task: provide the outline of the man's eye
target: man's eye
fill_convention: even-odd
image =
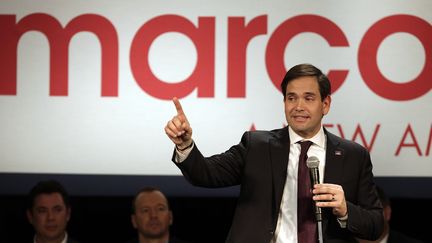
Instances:
[[[55,213],[56,211],[57,213],[62,211],[64,209],[61,207],[55,207],[54,209]]]
[[[40,214],[48,212],[47,211],[47,209],[37,209],[36,212]]]

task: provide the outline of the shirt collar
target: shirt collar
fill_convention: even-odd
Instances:
[[[67,243],[67,232],[65,232],[65,234],[64,239],[60,242],[63,243]],[[36,238],[36,234],[34,237],[34,241],[32,242],[37,243]]]
[[[312,138],[308,139],[306,139],[302,137],[296,133],[294,131],[291,127],[288,126],[289,135],[290,141],[290,145],[294,144],[300,141],[306,140],[308,141],[312,141],[313,143],[314,144],[322,148],[325,148],[325,143],[326,139],[325,138],[325,134],[322,126],[321,125],[320,129],[317,134],[315,134]]]

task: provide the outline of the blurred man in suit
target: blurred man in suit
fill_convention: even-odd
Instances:
[[[375,241],[359,240],[359,243],[421,243],[421,241],[417,240],[397,231],[390,228],[390,222],[392,210],[391,205],[390,199],[387,196],[384,191],[381,187],[377,187],[378,194],[380,199],[383,206],[384,224],[384,230],[382,234],[379,239]]]
[[[131,220],[133,227],[137,230],[138,236],[137,238],[130,241],[127,243],[187,243],[187,242],[176,239],[170,235],[170,227],[173,222],[173,215],[166,197],[159,189],[152,187],[143,187],[135,196],[132,203],[132,209]]]
[[[42,181],[36,184],[31,190],[28,197],[27,216],[29,222],[33,225],[35,232],[34,243],[78,243],[69,237],[66,231],[67,224],[70,218],[71,211],[68,194],[64,188],[59,182],[52,180]]]

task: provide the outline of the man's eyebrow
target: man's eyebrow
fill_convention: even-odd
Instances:
[[[305,95],[315,95],[313,96],[318,95],[316,93],[312,92],[305,92]]]
[[[299,95],[313,95],[315,96],[318,94],[314,92],[306,92]],[[293,92],[289,92],[285,95],[289,96],[287,95],[298,95],[297,93]]]
[[[45,209],[49,209],[47,207],[43,206],[36,206],[35,208],[36,210]]]

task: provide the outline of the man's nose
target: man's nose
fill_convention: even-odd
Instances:
[[[153,219],[154,218],[158,217],[158,210],[156,209],[151,209],[150,211],[150,215]]]
[[[295,105],[295,109],[296,111],[300,111],[304,110],[304,101],[302,99],[298,99],[296,104]]]
[[[52,211],[48,211],[47,213],[47,217],[49,221],[50,220],[54,219],[54,213]]]

